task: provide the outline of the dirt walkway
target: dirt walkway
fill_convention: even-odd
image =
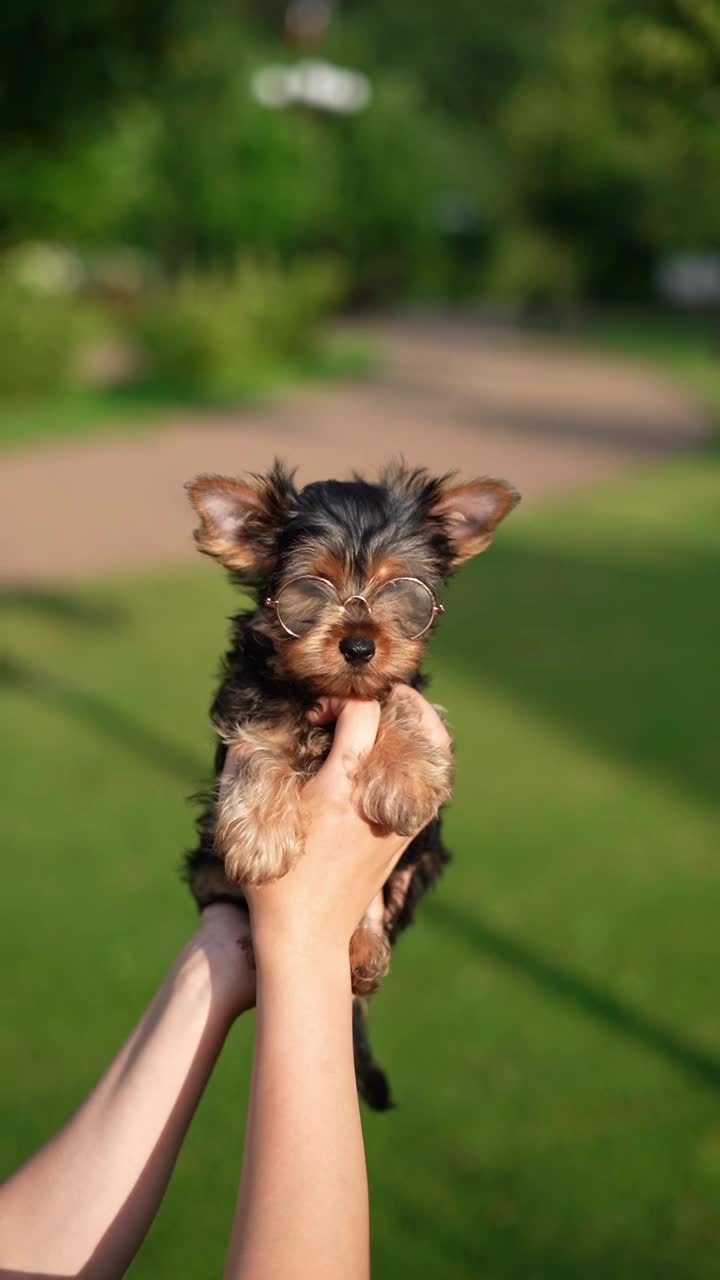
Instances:
[[[4,532],[0,545],[0,577],[14,583],[44,583],[183,561],[192,555],[192,516],[183,494],[183,482],[199,472],[239,473],[264,469],[276,454],[298,468],[302,480],[373,470],[394,454],[438,470],[456,469],[463,475],[496,474],[510,479],[524,494],[524,511],[540,501],[589,485],[667,451],[701,443],[708,425],[692,402],[655,375],[605,358],[569,353],[542,345],[525,335],[479,327],[403,322],[379,325],[374,331],[384,355],[384,371],[373,381],[299,392],[289,401],[259,410],[219,416],[188,414],[143,435],[103,435],[95,440],[20,451],[0,456],[0,508]]]

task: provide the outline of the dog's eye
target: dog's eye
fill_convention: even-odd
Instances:
[[[378,623],[387,622],[395,624],[405,638],[414,638],[426,631],[435,616],[435,601],[431,592],[422,582],[408,578],[398,578],[388,582],[379,590],[373,602],[373,613]]]
[[[277,598],[277,609],[279,620],[288,632],[298,637],[305,635],[317,623],[328,606],[338,606],[338,601],[332,587],[318,579],[304,578],[290,583],[282,589]]]

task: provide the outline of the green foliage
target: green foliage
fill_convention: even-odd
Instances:
[[[193,0],[156,0],[151,7],[142,0],[106,0],[89,6],[82,0],[66,0],[50,6],[41,0],[16,0],[0,10],[0,114],[3,135],[17,142],[50,147],[69,128],[77,127],[90,115],[101,113],[114,101],[130,93],[150,75],[159,73],[168,50],[200,6]]]
[[[606,41],[606,58],[613,88],[627,133],[642,139],[655,160],[652,195],[653,203],[649,232],[660,246],[720,248],[720,136],[717,129],[720,106],[720,8],[710,0],[655,0],[627,5],[608,0],[608,16],[616,39]]]
[[[5,111],[0,129],[0,234],[6,243],[39,236],[87,247],[123,243],[143,248],[174,274],[231,264],[241,254],[291,261],[316,253],[343,256],[351,299],[368,301],[499,293],[519,302],[648,298],[659,259],[673,250],[720,247],[720,16],[712,0],[518,0],[511,18],[501,0],[460,0],[444,15],[433,0],[400,0],[390,5],[336,6],[327,36],[317,48],[289,48],[281,42],[285,4],[258,0],[162,0],[145,19],[136,0],[122,6],[111,0],[90,16],[74,1],[57,13],[25,0],[4,20]],[[304,108],[270,111],[253,100],[252,73],[268,61],[289,64],[307,53],[367,72],[374,92],[369,109],[350,119]],[[32,32],[46,56],[28,58]],[[465,210],[461,225],[443,217],[449,208]]]
[[[450,125],[466,119],[477,130],[485,129],[515,87],[546,61],[548,48],[570,12],[569,0],[513,0],[511,16],[501,0],[456,0],[444,11],[435,0],[377,0],[373,3],[336,5],[336,15],[329,29],[326,52],[338,61],[370,68],[378,78],[400,74],[420,85],[429,108]],[[250,6],[267,35],[280,29],[281,13],[266,0],[254,0]]]
[[[364,298],[409,293],[447,252],[433,213],[438,190],[457,184],[466,157],[459,145],[448,145],[442,124],[428,108],[411,77],[377,76],[371,108],[353,118],[336,118],[306,109],[271,111],[259,105],[250,94],[253,71],[279,53],[239,42],[237,33],[223,30],[181,44],[152,95],[124,101],[98,128],[72,137],[51,156],[11,147],[0,175],[0,220],[21,225],[30,222],[33,234],[94,247],[119,241],[149,250],[171,273],[229,265],[241,254],[264,255],[287,262],[313,254],[342,255],[351,293]]]
[[[715,6],[691,1],[618,4],[615,0],[597,0],[582,7],[567,24],[544,69],[515,89],[499,121],[507,159],[501,175],[509,236],[501,222],[495,252],[504,266],[512,254],[516,224],[563,250],[575,261],[577,293],[587,298],[638,298],[650,293],[654,265],[668,251],[691,248],[710,249],[720,247],[720,145],[716,119],[720,103],[717,74],[720,63],[720,27]],[[552,295],[561,299],[568,290],[563,255],[551,249],[545,274]],[[520,293],[531,299],[536,289],[535,264],[531,262],[523,288],[521,264],[513,273]]]
[[[494,256],[486,278],[486,288],[489,296],[502,302],[544,306],[573,302],[581,292],[582,265],[572,248],[559,236],[532,226],[508,226],[503,229],[496,244]]]
[[[334,123],[333,177],[334,197],[325,234],[347,260],[357,291],[368,298],[389,297],[412,293],[415,285],[421,285],[430,260],[442,259],[444,251],[432,213],[437,192],[447,183],[452,160],[443,148],[442,129],[413,83],[397,77],[378,82],[370,110]]]
[[[251,94],[251,75],[266,54],[243,45],[235,33],[222,31],[182,46],[146,111],[153,134],[142,177],[143,201],[128,229],[128,235],[152,246],[165,264],[181,269],[193,264],[233,260],[239,251],[289,255],[315,248],[317,224],[327,224],[327,138],[312,116],[268,111],[255,102]]]
[[[318,326],[338,300],[342,291],[342,277],[331,261],[299,263],[285,269],[244,260],[227,274],[188,275],[141,301],[132,316],[132,330],[146,361],[149,380],[171,387],[179,393],[224,399],[255,390],[267,379],[269,369],[280,370],[312,353],[318,337]]]
[[[65,296],[42,294],[4,279],[0,283],[0,395],[12,397],[28,397],[57,390],[67,384],[71,359],[80,338],[78,312],[72,301]]]

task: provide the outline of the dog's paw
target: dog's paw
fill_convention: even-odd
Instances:
[[[228,814],[226,806],[219,812],[215,835],[215,846],[219,856],[223,859],[226,874],[230,882],[257,885],[284,876],[295,864],[303,850],[304,840],[301,825],[291,820],[281,821],[275,816],[261,820],[255,812],[239,803]]]
[[[383,708],[376,742],[359,767],[355,781],[357,805],[366,819],[385,830],[404,835],[414,835],[432,820],[451,793],[453,764],[449,751],[430,741],[424,733],[419,711],[414,702],[406,697],[391,697]]]
[[[296,862],[304,848],[304,830],[300,805],[301,780],[285,761],[273,759],[269,752],[257,750],[249,756],[239,752],[226,768],[219,789],[215,814],[215,849],[224,864],[226,875],[231,882],[258,885],[286,874]]]
[[[350,960],[352,992],[357,995],[368,995],[375,992],[390,969],[391,947],[383,932],[361,924],[353,933],[350,944]]]
[[[452,762],[446,752],[423,739],[403,742],[402,735],[391,733],[377,743],[362,765],[356,779],[356,793],[358,806],[364,817],[384,830],[403,835],[414,835],[435,817],[440,807],[450,797],[452,786]]]
[[[215,849],[223,860],[226,877],[235,884],[261,884],[285,875],[296,863],[304,849],[305,835],[301,820],[300,804],[291,804],[289,799],[276,813],[268,813],[265,808],[251,803],[250,797],[236,791],[218,801],[217,820],[215,824]]]

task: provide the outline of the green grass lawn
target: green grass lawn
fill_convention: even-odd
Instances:
[[[447,614],[433,643],[434,696],[448,708],[457,741],[458,782],[446,826],[456,862],[397,951],[393,972],[372,1010],[373,1039],[401,1105],[392,1115],[365,1117],[373,1209],[375,1280],[706,1279],[720,1275],[720,917],[718,692],[720,456],[700,454],[669,462],[551,510],[517,514],[490,553],[464,571],[447,595]],[[1,898],[0,940],[5,974],[0,1092],[0,1158],[7,1171],[47,1137],[81,1099],[132,1024],[193,923],[193,910],[175,869],[191,838],[191,811],[184,799],[202,779],[211,751],[205,716],[232,595],[214,567],[200,563],[188,571],[126,580],[76,593],[17,593],[5,599],[2,764],[6,871]],[[136,1280],[219,1276],[240,1164],[252,1034],[252,1018],[237,1026],[201,1106],[156,1225],[130,1274]]]

